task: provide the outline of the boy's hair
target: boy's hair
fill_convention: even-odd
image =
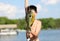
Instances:
[[[27,7],[27,11],[32,10],[34,10],[37,14],[37,7],[33,5],[31,5]]]

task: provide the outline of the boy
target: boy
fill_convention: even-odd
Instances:
[[[31,27],[30,26],[31,31],[28,33],[27,29],[26,32],[26,38],[30,36],[30,41],[39,41],[38,36],[39,33],[41,29],[41,21],[40,21],[36,19],[35,18],[37,14],[37,7],[33,5],[28,6],[28,0],[25,0],[25,10],[27,15],[28,13],[28,12],[32,11],[34,15],[34,21]]]

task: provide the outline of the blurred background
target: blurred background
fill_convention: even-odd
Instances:
[[[29,0],[29,5],[35,5],[37,7],[38,13],[36,17],[36,19],[38,19],[39,20],[42,21],[42,29],[39,35],[39,39],[40,39],[40,41],[60,41],[60,0]],[[17,28],[19,32],[19,34],[17,36],[12,36],[12,39],[11,39],[11,36],[0,36],[0,41],[5,41],[6,40],[6,41],[20,41],[21,40],[21,41],[26,41],[26,38],[25,38],[25,31],[24,30],[25,30],[26,23],[25,23],[25,7],[24,6],[26,5],[24,3],[25,0],[0,0],[0,25],[15,24],[17,25]],[[2,37],[8,37],[8,39]],[[0,28],[3,28],[0,26]],[[23,30],[23,31],[20,31],[20,30]],[[1,29],[0,29],[1,32]],[[5,29],[5,27],[4,28]],[[2,33],[0,32],[0,33]],[[23,35],[21,36],[21,35]],[[24,36],[24,38],[23,37]],[[9,29],[10,29],[10,28]],[[14,28],[13,28],[14,29]],[[5,40],[4,40],[5,39]],[[24,39],[24,40],[23,40]]]

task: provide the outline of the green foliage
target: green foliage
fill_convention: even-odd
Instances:
[[[42,29],[49,29],[47,28],[54,29],[59,29],[60,27],[60,18],[56,19],[50,18],[43,18],[41,19],[37,19],[40,20],[42,23]],[[26,25],[25,19],[9,19],[6,17],[0,17],[0,24],[17,24],[18,29],[25,29]]]
[[[53,28],[55,27],[55,20],[53,18],[49,18],[48,21],[48,27]]]
[[[26,26],[25,19],[18,19],[18,21],[17,25],[19,29],[25,29]]]
[[[60,21],[56,19],[50,18],[45,18],[41,19],[38,19],[42,21],[42,29],[49,29],[47,28],[53,29],[60,28]]]
[[[7,18],[5,17],[0,17],[0,24],[6,24]]]
[[[55,19],[55,25],[56,23],[55,27],[58,28],[56,27],[60,28],[60,19]]]

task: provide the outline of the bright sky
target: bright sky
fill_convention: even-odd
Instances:
[[[37,18],[50,18],[48,17],[56,18],[60,18],[60,0],[29,0],[29,5],[33,5],[37,6],[38,10]],[[24,1],[26,0],[0,0],[0,16],[5,16],[11,19],[22,18],[26,17],[25,16],[24,5]]]

